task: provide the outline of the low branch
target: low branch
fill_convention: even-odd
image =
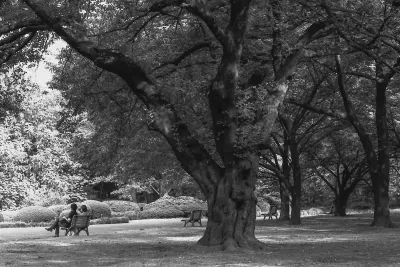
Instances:
[[[316,107],[303,103],[297,102],[297,100],[293,99],[286,99],[285,102],[291,104],[298,106],[316,113],[326,115],[330,117],[345,120],[349,119],[348,118],[347,114],[342,112],[335,111],[328,109],[324,109]]]
[[[19,44],[16,48],[9,52],[5,56],[0,62],[0,66],[5,63],[9,60],[11,59],[11,57],[21,50],[26,46],[28,45],[31,40],[35,37],[36,33],[36,31],[32,32],[31,32],[28,37]]]
[[[168,61],[153,69],[152,72],[153,72],[168,65],[173,65],[177,66],[179,63],[192,54],[204,48],[212,46],[210,42],[203,42],[197,44],[183,52],[183,53],[176,58],[172,60]]]

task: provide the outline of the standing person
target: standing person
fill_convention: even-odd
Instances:
[[[67,226],[65,227],[70,227],[73,216],[78,215],[77,210],[77,205],[74,203],[72,203],[70,207],[71,207],[71,210],[67,216],[68,217],[63,216],[62,218],[56,217],[56,219],[54,223],[49,227],[45,228],[46,230],[51,232],[54,228],[55,229],[55,233],[54,237],[59,237],[59,232],[60,224],[64,224]]]

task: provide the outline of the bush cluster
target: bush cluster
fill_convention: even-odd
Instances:
[[[166,195],[161,198],[149,204],[145,205],[140,213],[140,219],[159,218],[173,218],[182,217],[185,215],[190,214],[191,211],[196,209],[207,210],[207,206],[206,202],[196,199],[192,197],[185,196],[177,197],[173,197]]]
[[[14,218],[14,221],[31,222],[49,222],[57,216],[57,214],[51,210],[45,207],[37,206],[29,206],[31,207],[26,207],[19,210],[17,214]]]
[[[105,203],[93,200],[87,200],[83,202],[78,204],[85,204],[88,208],[91,219],[94,219],[104,217],[111,217],[111,210],[109,205]],[[78,209],[80,206],[81,205],[78,205]]]
[[[112,219],[114,217],[128,217],[130,221],[131,220],[135,220],[139,218],[139,216],[140,216],[138,211],[130,211],[120,212],[116,212],[112,211],[111,215]]]
[[[130,201],[116,200],[108,200],[110,201],[105,201],[102,203],[106,203],[110,208],[112,212],[121,212],[132,211],[136,211],[136,212],[140,210],[140,208],[138,204]]]
[[[180,210],[179,210],[172,206],[154,206],[150,208],[147,208],[144,210],[140,212],[140,219],[148,219],[167,218],[172,218],[183,217],[185,213]]]
[[[22,228],[27,227],[27,223],[23,222],[1,222],[0,224],[0,228]]]
[[[60,215],[62,211],[66,210],[70,207],[67,205],[54,205],[47,208],[49,209],[56,213],[58,217]]]
[[[125,223],[129,223],[129,219],[130,218],[122,216],[124,217],[104,217],[96,219],[90,220],[90,225],[103,224],[116,224]]]
[[[257,197],[257,206],[261,211],[262,213],[267,212],[269,212],[270,208],[270,204],[263,198],[261,197]]]

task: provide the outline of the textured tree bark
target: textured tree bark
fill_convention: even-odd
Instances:
[[[338,194],[336,199],[335,200],[335,216],[346,216],[346,210],[347,202],[351,192],[346,191],[342,189],[339,189],[339,194]]]
[[[291,224],[297,225],[301,224],[301,171],[299,155],[297,147],[295,140],[291,140],[290,149],[292,162],[293,168],[292,166],[293,174],[293,182],[292,199],[292,203],[291,208],[292,206],[291,217]]]
[[[238,160],[226,169],[222,179],[220,180],[213,193],[208,199],[208,223],[204,235],[197,243],[207,246],[217,246],[222,245],[223,250],[232,250],[238,248],[252,248],[262,246],[260,242],[255,238],[255,232],[256,204],[257,200],[254,193],[255,187],[255,183],[258,170],[258,164],[259,156],[255,155],[249,160]]]
[[[377,130],[378,144],[378,165],[376,166],[377,172],[371,175],[374,195],[374,220],[372,224],[373,226],[386,227],[392,227],[393,225],[390,217],[389,200],[389,180],[390,168],[389,145],[387,121],[386,100],[386,91],[389,80],[387,78],[382,82],[376,82],[376,110],[375,117]],[[380,68],[377,65],[377,71],[378,73]]]
[[[280,191],[281,205],[280,220],[285,221],[289,221],[290,219],[290,199],[289,195],[284,187],[284,186],[280,180]]]

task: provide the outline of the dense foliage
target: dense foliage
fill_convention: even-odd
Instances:
[[[208,204],[209,222],[200,243],[206,245],[221,245],[225,248],[262,246],[254,236],[257,201],[268,196],[279,194],[281,206],[281,218],[300,225],[301,205],[335,204],[336,215],[345,215],[347,202],[356,200],[369,201],[373,195],[374,226],[393,227],[389,209],[390,201],[398,198],[399,111],[397,105],[399,99],[400,43],[398,38],[400,22],[398,1],[293,1],[261,0],[213,1],[165,0],[143,1],[64,1],[25,0],[5,2],[0,8],[0,17],[5,26],[0,28],[0,66],[4,74],[17,64],[34,62],[42,56],[41,50],[57,38],[64,40],[66,44],[53,68],[54,78],[48,91],[23,81],[20,68],[12,72],[17,78],[1,82],[0,101],[5,106],[0,108],[0,178],[6,182],[0,186],[1,202],[7,208],[38,203],[42,199],[62,199],[64,194],[95,182],[113,182],[119,186],[114,194],[134,201],[136,193],[144,190],[157,192],[161,199],[145,207],[142,217],[178,216],[198,205],[182,206],[167,198],[167,194],[184,195],[184,187],[201,193]],[[96,217],[111,215],[111,210],[93,201],[91,207]],[[50,201],[42,201],[41,205],[47,206]]]

